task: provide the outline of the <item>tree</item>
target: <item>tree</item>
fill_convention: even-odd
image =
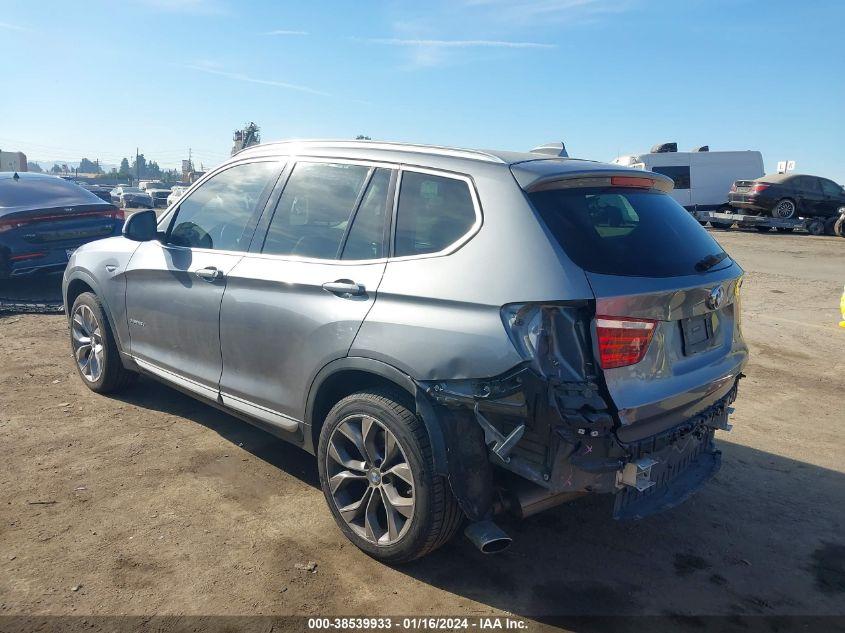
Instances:
[[[62,172],[61,168],[58,164],[54,164],[50,170],[50,173],[57,174],[61,173]]]
[[[360,134],[355,137],[355,140],[372,140],[371,137],[364,135],[360,135]]]
[[[125,156],[121,161],[120,166],[118,172],[121,176],[128,176],[130,172],[130,165],[127,158]]]
[[[130,173],[140,179],[146,178],[147,162],[143,154],[138,154],[136,158],[132,163]]]
[[[78,171],[82,173],[102,173],[100,166],[96,163],[86,158],[82,158],[78,167]]]
[[[31,172],[39,173],[43,173],[44,171],[41,167],[37,162],[28,162],[27,165],[27,170]]]

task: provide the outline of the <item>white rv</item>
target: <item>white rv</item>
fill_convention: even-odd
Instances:
[[[732,184],[737,180],[751,180],[764,175],[762,155],[759,151],[710,151],[706,145],[689,152],[678,152],[676,143],[665,143],[654,146],[649,154],[619,156],[612,163],[657,172],[672,178],[675,184],[671,195],[683,206],[689,210],[713,211],[727,205],[727,197]]]

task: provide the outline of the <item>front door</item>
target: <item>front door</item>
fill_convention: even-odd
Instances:
[[[248,249],[258,216],[282,168],[278,162],[255,162],[238,164],[213,175],[192,192],[165,221],[167,228],[161,240],[140,244],[127,267],[126,303],[131,352],[142,368],[207,397],[217,398],[222,365],[219,334],[220,303],[225,290],[227,277]]]
[[[294,166],[265,234],[229,275],[220,315],[223,367],[220,388],[224,404],[288,431],[293,431],[302,419],[304,403],[311,381],[320,369],[333,360],[346,356],[361,324],[376,299],[376,292],[386,265],[386,241],[393,175],[393,170],[349,163],[299,162]]]

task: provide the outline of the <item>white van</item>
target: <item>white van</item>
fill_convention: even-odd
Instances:
[[[705,146],[690,152],[677,152],[677,146],[674,142],[656,145],[649,154],[619,156],[612,163],[652,171],[671,177],[675,183],[671,196],[688,210],[713,211],[727,205],[728,193],[734,181],[742,179],[752,180],[764,175],[762,154],[758,151],[711,151]]]

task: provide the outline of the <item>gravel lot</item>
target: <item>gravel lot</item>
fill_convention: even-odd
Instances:
[[[547,616],[596,614],[761,615],[845,614],[845,406],[845,331],[837,327],[839,298],[845,278],[845,239],[732,231],[713,233],[748,272],[744,288],[744,330],[753,354],[737,399],[733,433],[719,433],[725,461],[717,478],[688,503],[668,513],[637,523],[613,523],[607,498],[586,499],[505,527],[516,540],[507,554],[484,558],[463,537],[424,560],[395,570],[368,559],[342,537],[323,502],[312,457],[264,433],[152,381],[144,380],[120,398],[98,397],[83,386],[72,367],[63,315],[0,314],[0,443],[0,614],[362,614],[489,614],[507,612],[542,620]],[[312,560],[318,566],[311,572],[296,567]]]

